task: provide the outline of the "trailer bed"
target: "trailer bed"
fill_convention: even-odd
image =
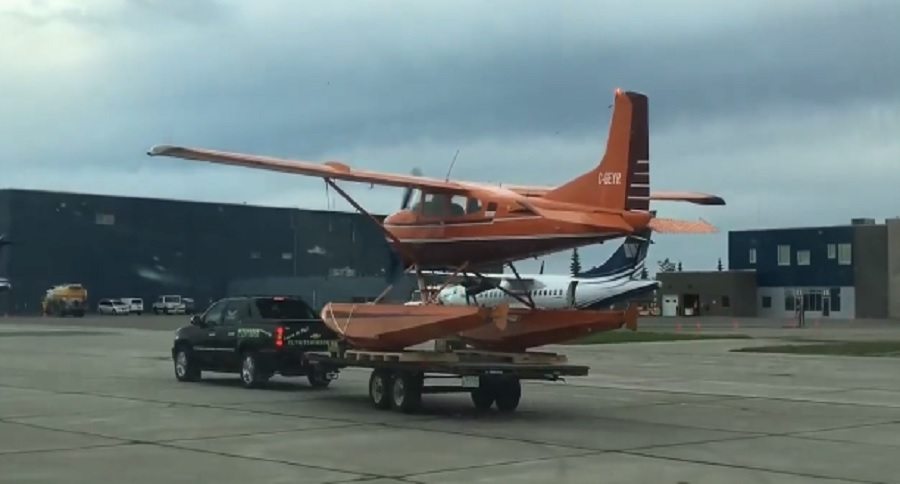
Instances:
[[[536,352],[510,353],[475,350],[383,352],[377,351],[345,350],[339,353],[312,352],[306,355],[306,359],[330,372],[348,367],[373,369],[369,381],[369,396],[374,407],[382,409],[392,408],[408,413],[420,408],[422,394],[445,393],[470,393],[476,408],[486,410],[495,405],[499,411],[512,411],[517,408],[521,395],[521,380],[535,380],[556,381],[568,376],[586,376],[590,367],[570,364],[563,354]],[[456,385],[426,385],[426,380],[457,381]]]

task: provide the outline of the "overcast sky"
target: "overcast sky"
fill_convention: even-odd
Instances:
[[[900,54],[900,2],[886,0],[608,1],[307,1],[3,0],[0,4],[0,150],[0,186],[317,208],[329,207],[321,180],[145,156],[151,144],[169,143],[315,160],[339,159],[359,168],[406,172],[417,166],[429,175],[444,176],[455,151],[460,151],[452,176],[463,180],[557,185],[593,167],[604,150],[614,88],[644,91],[650,98],[651,187],[656,190],[699,190],[723,195],[728,207],[704,207],[667,203],[656,206],[662,216],[709,220],[723,231],[717,235],[658,236],[649,261],[667,257],[683,261],[684,269],[714,269],[719,256],[727,263],[727,230],[847,222],[853,216],[890,217],[900,215]],[[350,191],[372,211],[388,212],[400,206],[400,189],[356,187]],[[586,265],[597,263],[613,249],[610,245],[583,250]],[[548,258],[548,271],[567,271],[569,253]],[[334,201],[337,209],[352,210],[345,202]]]

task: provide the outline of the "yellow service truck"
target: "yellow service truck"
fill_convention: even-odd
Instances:
[[[87,307],[87,290],[81,284],[73,283],[68,283],[52,287],[47,290],[44,298],[42,302],[42,314],[49,316],[59,316],[63,317],[69,315],[80,317],[84,317]]]

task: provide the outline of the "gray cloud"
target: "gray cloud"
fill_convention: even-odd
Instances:
[[[689,189],[723,193],[731,204],[725,209],[661,204],[666,215],[713,220],[724,229],[771,224],[840,223],[855,215],[885,216],[900,176],[890,163],[900,156],[895,134],[900,127],[900,90],[897,86],[900,4],[875,1],[750,2],[725,8],[716,1],[660,2],[639,6],[574,2],[177,2],[126,2],[59,2],[0,12],[0,27],[20,43],[0,47],[0,54],[12,61],[0,85],[10,100],[0,112],[2,185],[221,200],[239,196],[247,201],[320,207],[325,203],[321,181],[144,157],[144,150],[154,143],[177,143],[312,159],[340,158],[368,168],[406,172],[414,165],[441,177],[457,147],[462,151],[453,175],[465,179],[530,183],[560,183],[590,167],[603,151],[613,87],[640,90],[650,95],[653,186],[659,189]],[[653,250],[700,266],[724,254],[724,235],[692,239],[664,236]],[[354,190],[378,211],[397,207],[398,191]],[[75,166],[85,170],[76,176],[63,169]]]

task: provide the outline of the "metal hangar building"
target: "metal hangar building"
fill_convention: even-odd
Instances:
[[[13,288],[0,294],[0,313],[21,314],[38,313],[45,291],[56,284],[80,283],[87,287],[91,311],[99,298],[143,297],[146,309],[159,295],[176,294],[193,298],[200,311],[212,300],[237,292],[297,294],[318,306],[330,300],[370,300],[387,287],[387,275],[396,265],[383,233],[367,216],[352,213],[199,202],[12,189],[0,190],[0,231],[13,243],[0,251],[0,275],[9,279]],[[399,284],[387,299],[404,299],[411,289]]]

